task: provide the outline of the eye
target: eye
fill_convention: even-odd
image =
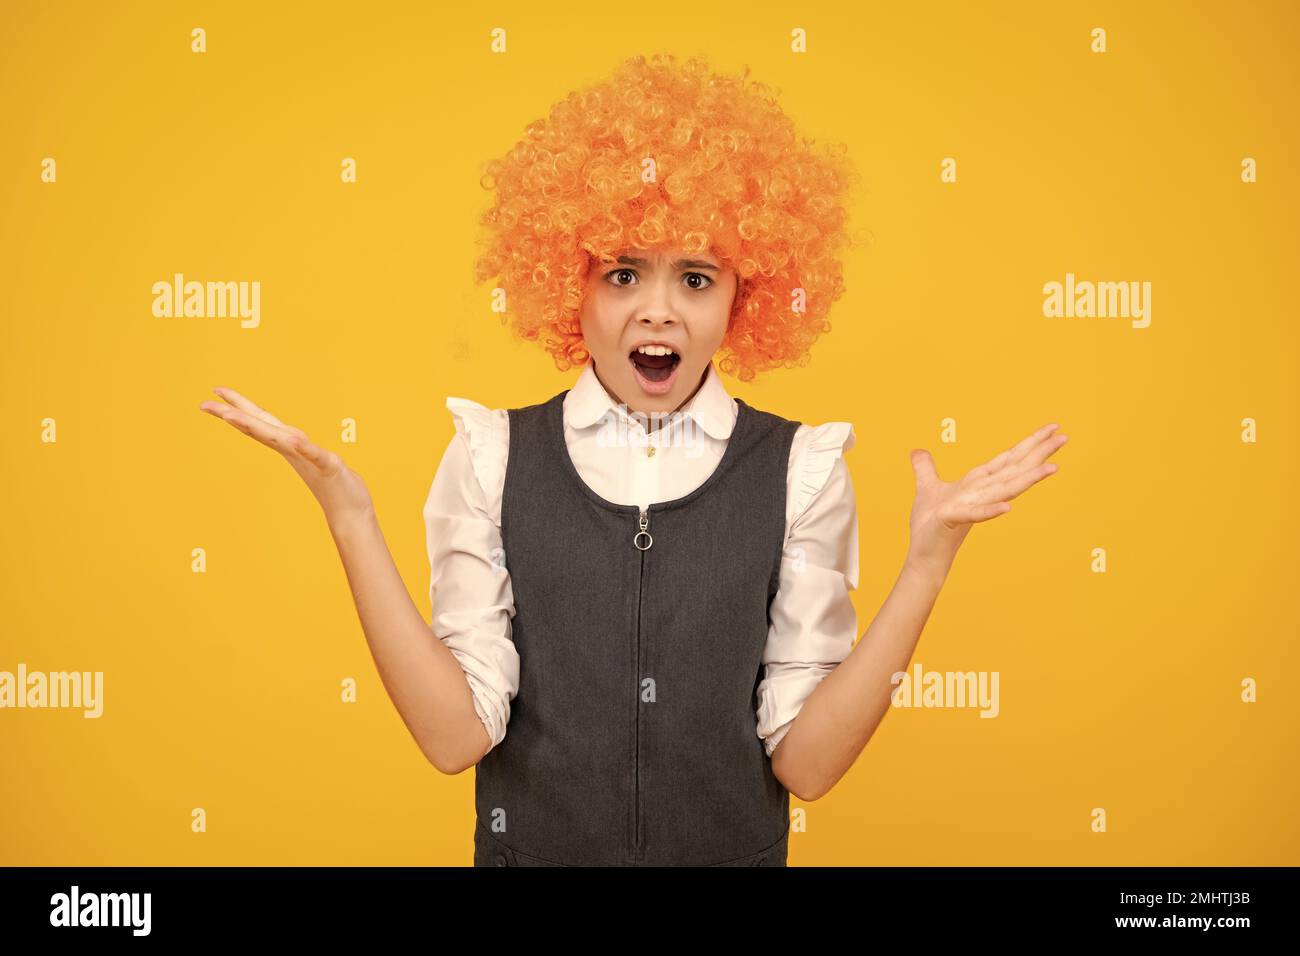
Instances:
[[[706,284],[700,285],[694,285],[689,287],[696,291],[702,291],[712,285],[714,280],[710,277],[698,272],[692,272],[684,274],[684,279],[689,279],[693,277],[702,281]]]
[[[607,281],[613,280],[611,283],[617,286],[624,286],[631,283],[620,282],[614,277],[623,276],[628,276],[635,277],[636,274],[634,270],[627,268],[620,268],[612,271],[605,276]]]

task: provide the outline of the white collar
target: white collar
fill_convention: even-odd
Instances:
[[[704,382],[692,398],[679,410],[679,414],[691,416],[712,438],[721,439],[729,438],[735,423],[737,410],[734,400],[727,391],[711,360],[706,370]],[[581,429],[602,421],[612,409],[627,420],[635,421],[610,395],[595,374],[593,362],[589,360],[575,383],[564,398],[564,420],[571,427]]]

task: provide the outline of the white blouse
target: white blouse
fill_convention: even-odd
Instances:
[[[424,505],[433,632],[449,647],[467,676],[476,709],[495,747],[506,735],[511,703],[518,690],[520,660],[510,634],[515,607],[500,535],[501,505],[508,451],[509,414],[461,397],[446,398],[456,430],[443,456]],[[770,757],[812,691],[849,653],[856,638],[856,616],[848,592],[858,587],[858,526],[855,496],[843,456],[856,442],[851,423],[830,422],[817,426],[801,424],[793,437],[788,466],[785,542],[777,592],[771,604],[769,632],[762,657],[765,672],[757,691],[757,731]],[[614,401],[588,364],[563,400],[565,442],[580,476],[599,496],[618,504],[647,505],[684,496],[704,482],[720,461],[738,413],[712,362],[696,395],[660,429],[647,431],[639,418]],[[627,440],[610,444],[611,426],[622,429]]]

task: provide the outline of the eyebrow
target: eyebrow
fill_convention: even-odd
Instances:
[[[674,269],[691,268],[718,271],[718,266],[704,260],[680,259],[670,264]],[[616,261],[622,264],[638,266],[648,266],[648,260],[629,256],[619,256]]]

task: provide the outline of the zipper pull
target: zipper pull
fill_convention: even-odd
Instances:
[[[640,550],[644,551],[649,549],[653,543],[653,539],[647,530],[649,525],[647,509],[643,507],[639,509],[639,530],[634,536],[634,545]],[[644,536],[644,544],[641,542]]]

